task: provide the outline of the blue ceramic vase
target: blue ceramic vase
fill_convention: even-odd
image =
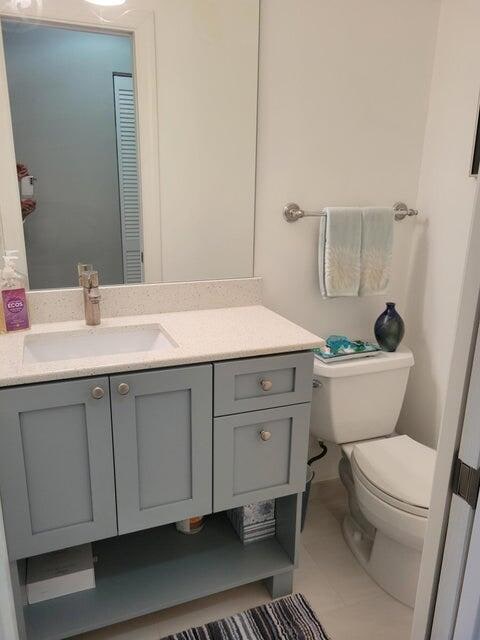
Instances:
[[[405,328],[403,320],[396,310],[393,301],[386,304],[386,309],[377,319],[374,326],[374,331],[376,339],[383,351],[394,352],[404,337]]]

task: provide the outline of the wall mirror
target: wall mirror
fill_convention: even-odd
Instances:
[[[0,60],[0,134],[6,143],[0,157],[0,206],[3,249],[19,249],[31,289],[59,288],[77,286],[77,262],[93,264],[99,271],[102,285],[244,277],[253,276],[253,251],[259,0],[128,0],[116,7],[100,7],[85,0],[0,2],[1,43]]]

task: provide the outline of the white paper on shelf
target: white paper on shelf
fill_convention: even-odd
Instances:
[[[38,556],[28,559],[27,566],[27,596],[29,604],[33,604],[54,598],[89,589],[95,588],[95,580],[92,549],[91,543]]]

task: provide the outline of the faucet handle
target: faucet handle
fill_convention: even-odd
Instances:
[[[86,272],[82,272],[79,276],[79,285],[85,289],[89,289],[89,280],[88,276],[89,272],[85,271]]]
[[[84,286],[82,278],[83,274],[89,272],[93,271],[93,264],[82,263],[78,263],[77,266],[77,270],[79,281],[79,286]]]
[[[80,278],[82,274],[86,272],[87,271],[93,271],[93,264],[87,264],[83,262],[78,262],[77,265],[77,269],[78,277]]]
[[[80,286],[86,289],[93,289],[99,287],[99,278],[98,271],[92,270],[82,272],[79,278]]]
[[[99,284],[99,274],[97,270],[91,270],[88,273],[89,288],[98,288]]]

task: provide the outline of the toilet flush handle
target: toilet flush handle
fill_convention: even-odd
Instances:
[[[317,378],[313,378],[312,385],[312,386],[314,389],[323,387],[323,383]]]

